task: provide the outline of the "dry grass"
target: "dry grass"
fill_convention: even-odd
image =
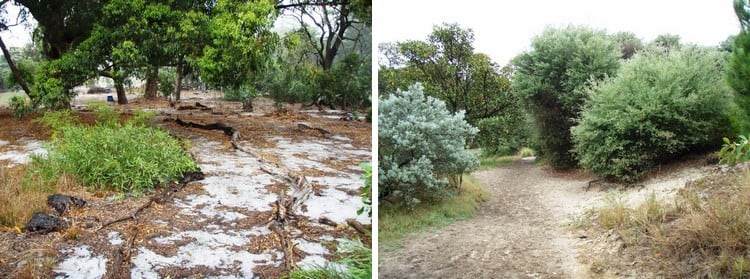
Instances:
[[[52,188],[41,185],[42,181],[37,179],[32,179],[24,182],[24,179],[27,175],[27,167],[23,165],[19,165],[10,167],[6,164],[0,163],[0,227],[18,228],[22,228],[35,212],[49,210],[46,204],[47,196],[53,193],[68,192],[82,189],[81,186],[71,177],[67,175],[61,176]]]
[[[615,196],[608,196],[604,206],[591,212],[588,216],[593,216],[593,227],[601,234],[613,231],[619,235],[625,247],[623,253],[602,255],[610,266],[617,266],[616,262],[629,258],[641,259],[640,268],[670,278],[698,277],[739,278],[748,278],[750,274],[750,174],[713,175],[688,184],[672,201],[657,200],[653,194],[644,202],[633,207],[626,205],[623,200]]]

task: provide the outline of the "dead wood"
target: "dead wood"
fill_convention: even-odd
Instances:
[[[316,127],[312,127],[308,125],[302,123],[298,123],[298,129],[301,130],[314,130],[320,132],[323,137],[326,138],[330,138],[332,135],[332,133],[324,129]]]
[[[318,220],[319,223],[321,224],[328,225],[333,227],[337,227],[338,225],[337,223],[325,217],[320,217]]]
[[[121,270],[123,265],[129,265],[133,246],[137,237],[139,230],[137,224],[131,228],[132,234],[125,245],[120,247],[117,251],[114,252],[114,256],[111,267],[112,268],[108,269],[103,278],[110,279],[130,278],[126,275],[121,274]]]
[[[155,202],[162,204],[170,200],[174,194],[185,187],[190,182],[204,179],[204,174],[200,170],[198,171],[185,173],[179,181],[170,183],[157,195],[152,196],[145,204],[138,208],[130,215],[108,222],[103,225],[97,230],[101,230],[114,224],[130,220],[136,221],[137,215],[147,208],[148,208]]]
[[[585,192],[586,192],[590,189],[593,184],[604,180],[605,179],[597,179],[589,181],[587,187],[585,188]]]
[[[346,221],[349,226],[353,228],[360,233],[364,235],[366,235],[370,233],[370,231],[369,230],[365,228],[365,226],[356,220],[349,218],[351,219],[347,219]]]

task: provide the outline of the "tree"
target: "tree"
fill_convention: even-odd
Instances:
[[[619,44],[621,52],[621,58],[626,60],[631,58],[637,52],[644,48],[643,43],[640,38],[637,37],[634,33],[628,32],[619,32],[613,35],[617,43]]]
[[[313,48],[313,54],[324,75],[318,79],[320,90],[318,99],[327,103],[332,109],[336,98],[334,90],[336,80],[331,75],[335,60],[339,53],[345,41],[359,41],[361,32],[370,22],[371,1],[363,0],[342,0],[326,1],[292,0],[287,3],[279,4],[275,7],[296,17],[301,26],[302,39]]]
[[[404,91],[399,91],[380,101],[379,112],[379,129],[378,133],[379,145],[379,199],[410,207],[424,200],[436,199],[456,193],[450,186],[459,187],[461,175],[478,168],[478,162],[473,155],[464,150],[466,143],[477,133],[477,129],[465,122],[463,111],[454,114],[447,110],[445,103],[435,98],[424,95],[423,88],[419,83]]]
[[[531,50],[516,57],[512,62],[516,71],[514,77],[514,92],[523,102],[534,120],[536,139],[540,155],[548,160],[552,167],[559,169],[574,167],[577,161],[570,151],[573,147],[570,136],[570,129],[574,124],[587,98],[584,89],[586,85],[616,74],[621,54],[616,42],[603,31],[594,30],[584,27],[572,25],[564,28],[547,28],[543,33],[532,40]]]
[[[31,91],[27,83],[28,77],[24,78],[24,76],[21,71],[17,68],[16,64],[13,60],[10,53],[1,36],[0,37],[0,50],[2,50],[3,55],[12,74],[16,83],[23,89],[26,94],[30,96]],[[0,17],[0,32],[7,31],[10,27],[20,24],[17,22],[11,24],[6,17]],[[10,0],[0,1],[0,13],[7,14],[7,7],[6,5],[10,4]]]
[[[681,44],[681,39],[679,35],[669,34],[661,34],[656,37],[650,44],[667,50],[677,49],[680,48]]]
[[[385,53],[387,60],[381,61],[379,75],[382,79],[379,86],[381,92],[391,92],[413,82],[422,82],[430,95],[446,102],[447,109],[454,113],[465,109],[467,121],[474,124],[480,119],[497,115],[514,104],[513,97],[509,94],[511,67],[500,68],[485,54],[475,53],[473,48],[474,36],[472,29],[463,29],[457,24],[443,24],[434,28],[427,41],[410,41],[380,46],[381,52]]]
[[[726,79],[731,88],[735,90],[736,94],[735,101],[738,105],[741,111],[742,119],[741,133],[747,133],[750,129],[750,99],[750,32],[749,28],[750,14],[747,3],[743,0],[734,0],[734,8],[742,27],[738,35],[733,38],[731,55],[730,55],[726,73]]]

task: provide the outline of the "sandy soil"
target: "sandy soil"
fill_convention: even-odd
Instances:
[[[612,191],[619,191],[628,201],[637,202],[653,191],[662,197],[673,193],[687,181],[707,172],[709,167],[701,167],[697,159],[680,166],[658,173],[638,187],[623,188],[594,187],[587,191],[588,182],[594,178],[582,173],[555,173],[528,160],[518,160],[507,166],[477,171],[473,174],[491,194],[490,200],[483,204],[475,218],[458,222],[435,231],[425,231],[408,237],[404,242],[404,247],[394,251],[382,251],[379,255],[379,278],[600,278],[603,274],[591,274],[585,249],[591,249],[591,241],[570,230],[573,216],[578,216],[589,209],[601,204],[604,197]]]
[[[359,163],[371,160],[371,124],[363,121],[345,121],[299,112],[299,108],[291,105],[285,113],[275,113],[271,101],[260,99],[253,114],[241,112],[239,103],[220,101],[210,97],[183,100],[178,106],[192,105],[198,102],[211,107],[211,111],[174,109],[165,101],[142,102],[136,101],[119,109],[149,108],[160,113],[155,124],[190,142],[190,151],[207,177],[203,180],[190,183],[178,192],[167,203],[155,203],[132,220],[101,228],[106,222],[131,214],[151,197],[117,199],[114,193],[90,193],[84,190],[72,193],[87,199],[87,206],[64,217],[73,223],[72,228],[64,232],[42,235],[0,230],[0,248],[10,247],[0,250],[0,274],[16,274],[29,262],[28,257],[45,257],[53,267],[55,274],[67,278],[130,278],[277,278],[288,271],[283,260],[290,256],[298,266],[324,265],[330,260],[338,240],[357,238],[359,233],[346,225],[346,219],[353,218],[366,225],[370,219],[355,212],[362,205],[359,193],[362,184]],[[273,163],[278,169],[288,169],[306,177],[315,192],[302,203],[301,209],[288,231],[294,254],[286,255],[279,238],[268,226],[274,202],[290,188],[281,178],[267,173],[261,169],[261,160]],[[46,140],[44,136],[29,137],[38,133],[30,121],[13,121],[6,112],[3,119],[17,133],[0,131],[0,156],[0,160],[20,164],[27,163],[10,155],[34,152],[37,140]],[[205,124],[219,122],[235,127],[240,133],[237,145],[263,158],[232,149],[228,137],[221,132],[182,127],[170,120],[175,118]],[[326,138],[315,130],[301,130],[298,124],[326,129],[331,134]],[[340,224],[334,227],[320,222],[321,216]],[[43,251],[45,255],[35,255],[36,251]],[[79,113],[89,118],[91,113]]]

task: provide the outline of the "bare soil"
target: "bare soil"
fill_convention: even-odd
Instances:
[[[623,278],[624,271],[611,271],[606,274],[594,273],[591,267],[593,260],[589,254],[612,246],[606,237],[594,240],[571,229],[575,218],[588,210],[601,204],[604,197],[614,191],[620,192],[628,201],[637,202],[653,191],[661,196],[671,195],[688,180],[707,173],[709,168],[704,166],[705,158],[689,158],[686,162],[658,171],[637,187],[624,187],[620,185],[600,185],[587,189],[588,183],[595,178],[580,171],[558,173],[524,159],[515,161],[509,165],[478,171],[473,174],[490,193],[490,199],[481,206],[475,218],[457,222],[441,229],[420,232],[405,239],[403,248],[392,251],[381,251],[379,258],[379,278]],[[634,278],[638,278],[638,274],[630,274]],[[629,264],[622,264],[624,270]]]

